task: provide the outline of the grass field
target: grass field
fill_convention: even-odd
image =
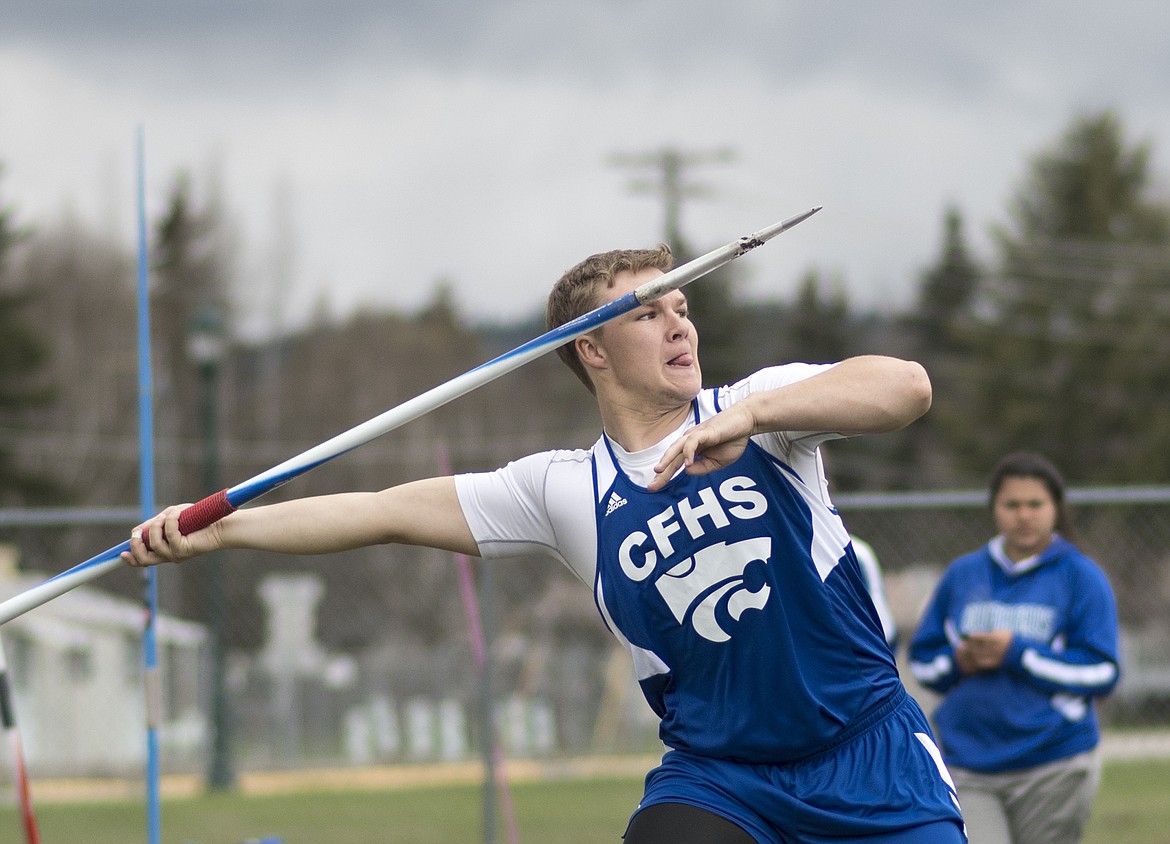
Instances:
[[[163,844],[239,844],[251,838],[278,837],[286,844],[374,844],[404,842],[415,844],[454,844],[482,841],[481,787],[474,785],[407,787],[381,791],[307,792],[267,796],[209,795],[165,799],[162,806]],[[525,844],[619,842],[625,819],[641,794],[641,778],[629,776],[612,779],[593,778],[516,784],[512,788],[519,838]],[[1106,764],[1103,783],[1085,844],[1170,844],[1170,759],[1113,761]],[[36,808],[43,844],[124,844],[147,841],[142,801],[115,800],[98,802],[49,802]],[[6,806],[0,810],[0,842],[24,842],[17,810]],[[496,841],[507,844],[508,835],[502,824]]]

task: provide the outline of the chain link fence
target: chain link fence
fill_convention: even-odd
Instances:
[[[224,627],[209,626],[210,580],[201,561],[158,569],[162,610],[158,630],[164,704],[159,736],[165,772],[206,771],[213,730],[229,729],[230,764],[237,771],[465,760],[480,757],[485,681],[476,655],[486,636],[496,735],[508,758],[658,752],[656,724],[638,689],[627,658],[598,620],[589,591],[564,568],[540,558],[494,562],[469,561],[479,585],[475,601],[460,590],[460,569],[451,554],[386,546],[323,558],[284,558],[236,552],[223,556]],[[125,568],[69,593],[0,627],[27,760],[34,777],[140,774],[145,742],[141,663],[142,573]],[[1101,564],[1115,589],[1123,635],[1123,672],[1120,686],[1101,708],[1106,727],[1165,725],[1170,716],[1170,487],[1072,489],[1070,500],[1082,547]],[[993,526],[983,492],[836,495],[850,531],[872,544],[884,569],[886,592],[901,635],[900,663],[920,610],[946,563],[988,540]],[[82,558],[121,541],[134,515],[122,511],[55,513],[53,518],[11,510],[0,514],[0,599],[18,593]],[[213,672],[212,646],[219,636],[226,645],[222,671]],[[214,695],[227,696],[228,720],[214,723]],[[907,684],[929,711],[935,701],[903,671]]]
[[[1116,691],[1101,704],[1102,719],[1107,726],[1170,724],[1170,562],[1170,487],[1071,488],[1068,497],[1079,546],[1098,562],[1109,578],[1117,601],[1122,643],[1122,676]],[[943,568],[953,559],[986,543],[995,532],[985,491],[836,496],[836,502],[852,533],[869,541],[883,565],[886,593],[905,645]],[[928,709],[934,706],[933,694],[916,686],[907,669],[902,672],[905,682]]]

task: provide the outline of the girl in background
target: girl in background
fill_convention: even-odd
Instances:
[[[1002,459],[991,474],[989,494],[997,535],[983,547],[952,562],[940,580],[910,644],[911,671],[922,685],[945,696],[933,716],[944,758],[956,783],[971,844],[1077,844],[1081,839],[1100,780],[1099,737],[1094,701],[1112,690],[1118,679],[1118,623],[1113,593],[1103,571],[1076,547],[1061,474],[1046,458],[1034,453],[1013,453]]]

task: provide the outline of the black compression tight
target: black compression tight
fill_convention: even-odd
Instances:
[[[755,839],[736,824],[712,812],[688,804],[676,803],[662,803],[649,806],[636,813],[624,836],[625,844],[756,844]]]

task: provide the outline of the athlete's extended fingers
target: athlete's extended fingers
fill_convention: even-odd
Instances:
[[[673,478],[683,464],[685,457],[680,449],[672,455],[665,455],[654,468],[655,474],[648,485],[648,489],[653,492],[661,488]]]
[[[648,487],[651,492],[661,488],[675,476],[682,467],[688,466],[694,461],[698,443],[697,436],[698,428],[694,428],[683,435],[669,445],[654,468],[655,474]]]
[[[685,455],[684,448],[688,434],[684,434],[683,436],[677,439],[667,446],[660,459],[654,468],[656,473],[661,473],[672,467],[676,471],[682,464],[685,459]]]
[[[719,413],[692,428],[668,446],[659,462],[654,468],[656,474],[648,488],[652,491],[662,488],[682,467],[691,475],[706,474],[733,462],[741,455],[751,434],[751,416],[737,411],[737,405],[730,409]]]

